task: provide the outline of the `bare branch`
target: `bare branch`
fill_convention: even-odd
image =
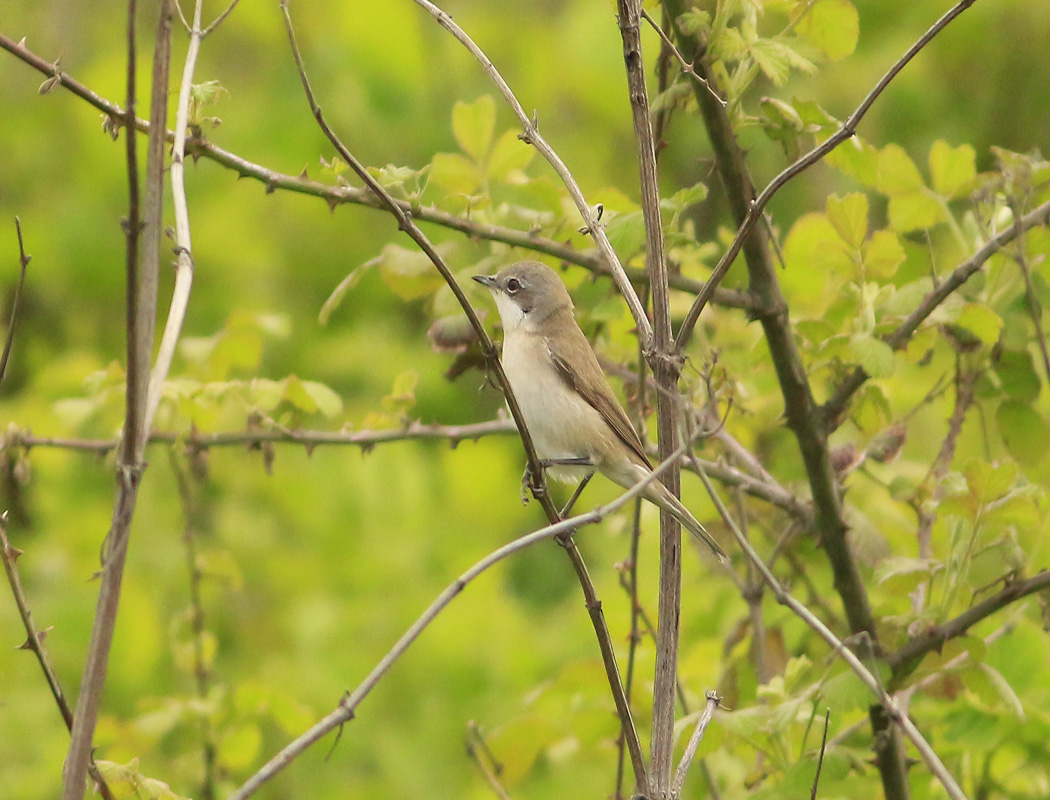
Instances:
[[[477,59],[512,109],[523,129],[521,136],[523,141],[534,146],[554,169],[568,190],[584,222],[586,229],[594,239],[603,258],[630,310],[638,330],[638,335],[646,350],[651,350],[653,343],[653,330],[640,300],[604,231],[572,174],[558,155],[542,136],[534,119],[530,119],[509,86],[482,50],[452,19],[449,15],[428,0],[414,0],[427,11]]]
[[[677,425],[679,398],[676,389],[680,373],[680,364],[670,358],[673,345],[658,173],[641,44],[639,0],[618,0],[617,5],[634,131],[638,150],[642,213],[646,237],[646,270],[650,277],[653,324],[650,358],[654,378],[661,390],[657,394],[658,435],[659,455],[663,458],[676,449],[678,437]],[[681,528],[671,513],[661,511],[657,645],[653,699],[652,731],[650,745],[650,789],[659,797],[667,797],[671,782],[673,751],[681,595]],[[680,475],[675,464],[662,482],[673,495],[680,495]],[[643,353],[646,349],[646,340],[640,336]]]
[[[20,272],[12,300],[12,306],[8,330],[0,359],[0,385],[2,385],[6,370],[13,342],[21,296],[25,281],[26,269],[31,259],[25,252],[21,226],[19,218],[15,216],[15,223],[19,248],[19,258]]]
[[[887,656],[886,660],[893,670],[892,686],[899,686],[919,665],[925,655],[934,650],[938,650],[952,639],[965,634],[971,627],[1021,598],[1050,588],[1050,571],[1045,570],[1026,580],[1008,581],[1002,590],[952,619],[929,628],[913,638],[899,650]]]
[[[688,772],[707,727],[720,703],[720,699],[717,693],[709,690],[706,694],[706,702],[705,707],[698,719],[696,726],[678,766],[671,788],[670,798],[679,797],[687,776]]]
[[[828,732],[830,717],[830,708],[826,711],[822,738],[817,765],[812,786],[810,800],[816,800],[818,786],[828,739]]]
[[[531,231],[523,231],[503,226],[482,223],[432,207],[415,205],[408,200],[393,200],[406,215],[463,233],[472,238],[494,241],[551,256],[567,263],[578,265],[598,275],[613,276],[598,250],[581,250]],[[268,192],[280,190],[321,198],[331,207],[346,203],[384,210],[383,201],[367,188],[336,186],[310,180],[302,175],[292,175],[275,171],[248,160],[202,138],[186,140],[186,153],[194,158],[205,158],[243,177],[264,183]],[[0,47],[49,77],[55,77],[63,87],[115,120],[121,119],[126,115],[120,106],[101,97],[64,72],[55,72],[53,65],[0,33]],[[717,288],[713,299],[715,303],[752,313],[758,308],[746,291]],[[695,295],[704,288],[704,283],[676,273],[669,275],[669,286]],[[645,270],[623,267],[631,283],[646,283],[649,278]],[[137,117],[134,127],[141,132],[149,132],[149,122]],[[165,134],[168,141],[173,143],[175,134],[170,130]]]
[[[917,308],[892,332],[883,338],[895,350],[904,347],[918,328],[940,304],[978,272],[991,257],[1019,235],[1036,226],[1050,224],[1050,201],[1046,201],[983,245],[972,257],[955,268],[950,276],[924,297]],[[832,429],[838,425],[851,397],[869,377],[862,368],[856,367],[826,401],[822,409],[824,418]]]
[[[678,349],[683,349],[704,307],[711,298],[714,289],[720,282],[740,251],[751,230],[761,218],[765,208],[774,195],[789,181],[820,160],[842,143],[853,136],[857,125],[873,104],[899,72],[944,28],[973,4],[976,0],[961,0],[932,25],[884,75],[837,131],[821,144],[801,157],[775,177],[757,197],[750,201],[747,214],[739,226],[737,234],[711,274],[704,289],[697,297],[685,318],[676,339]]]
[[[929,769],[940,782],[952,800],[966,800],[966,796],[954,778],[911,720],[900,708],[892,696],[888,694],[881,681],[863,662],[858,655],[851,650],[809,609],[785,590],[741,531],[701,467],[699,473],[711,498],[727,526],[731,529],[739,544],[772,591],[778,602],[786,606],[822,638],[847,664],[873,694],[891,721],[899,726],[918,751]]]
[[[521,537],[494,551],[477,562],[441,593],[383,657],[372,671],[353,691],[343,698],[334,710],[278,753],[235,792],[228,800],[246,800],[265,783],[274,777],[310,746],[328,733],[354,718],[357,708],[391,667],[415,641],[429,625],[472,581],[497,563],[537,542],[562,536],[583,526],[596,523],[618,510],[633,499],[640,496],[648,484],[659,477],[686,450],[684,446],[669,459],[657,465],[653,472],[609,503],[586,513],[553,523]]]
[[[162,209],[163,128],[166,115],[171,27],[171,5],[166,1],[161,4],[154,55],[151,112],[153,130],[148,145],[146,199],[142,214],[143,232],[140,250],[140,220],[136,137],[133,133],[135,120],[135,0],[129,0],[127,36],[128,42],[126,144],[129,196],[129,216],[126,224],[127,282],[127,364],[125,425],[117,472],[118,492],[109,533],[104,544],[102,571],[98,602],[78,696],[70,744],[63,770],[63,800],[81,800],[84,790],[84,781],[91,755],[93,736],[105,680],[118,607],[131,524],[144,465],[142,459],[149,433],[145,424],[149,371],[156,312],[158,256]]]
[[[533,491],[551,522],[556,523],[561,517],[545,488],[542,468],[530,435],[495,348],[474,310],[443,259],[426,236],[385,190],[358,161],[329,127],[315,98],[305,71],[287,6],[288,0],[281,0],[281,7],[293,55],[307,99],[318,125],[346,162],[376,195],[398,221],[399,228],[408,234],[432,262],[453,293],[475,332],[491,369],[503,391],[526,453],[529,473],[538,482]],[[601,605],[583,559],[572,538],[570,531],[557,539],[569,556],[584,595],[585,604],[597,638],[610,689],[632,757],[632,763],[639,787],[647,787],[648,781],[641,746],[622,684],[612,642]]]
[[[15,562],[22,552],[11,545],[6,533],[7,511],[0,515],[0,559],[3,563],[26,634],[26,642],[19,648],[32,651],[44,674],[47,683],[68,730],[72,730],[73,715],[43,643],[47,630],[39,631],[34,622]],[[99,792],[105,800],[115,800],[105,780],[98,770],[92,757],[89,762],[88,771],[99,788]]]

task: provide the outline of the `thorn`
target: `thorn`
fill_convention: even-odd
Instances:
[[[304,167],[298,177],[302,180],[308,180],[308,175],[307,166],[304,165]]]

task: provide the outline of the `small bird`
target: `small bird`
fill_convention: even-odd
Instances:
[[[538,261],[523,261],[507,267],[494,276],[477,275],[474,280],[492,290],[504,331],[502,364],[541,461],[555,480],[577,482],[597,470],[623,488],[630,488],[650,474],[653,469],[636,432],[614,394],[592,348],[575,319],[571,297],[556,271]],[[728,560],[722,548],[658,478],[646,486],[642,496],[669,512],[724,563]]]

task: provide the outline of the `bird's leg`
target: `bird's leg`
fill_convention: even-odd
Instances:
[[[533,475],[529,464],[527,464],[522,478],[522,503],[527,505],[529,492],[540,497],[545,491],[545,484],[537,479],[537,476]],[[540,459],[540,466],[544,471],[554,466],[593,466],[593,462],[588,456],[548,459]],[[577,491],[570,503],[574,502],[579,492]]]
[[[566,519],[582,492],[593,476],[594,472],[591,472],[582,479],[567,503],[561,511],[560,516]]]
[[[545,493],[546,489],[545,482],[541,480],[541,476],[537,476],[533,474],[530,463],[527,463],[521,481],[521,498],[523,505],[528,504],[530,497],[530,493],[538,497]],[[544,468],[542,461],[540,469]]]

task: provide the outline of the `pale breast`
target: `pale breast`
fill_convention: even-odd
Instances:
[[[503,348],[503,365],[541,460],[586,457],[597,463],[600,453],[606,452],[616,436],[598,412],[564,382],[553,366],[545,341],[541,336],[525,333],[519,330],[507,336]],[[589,469],[560,469],[553,472],[555,478],[577,480]]]

